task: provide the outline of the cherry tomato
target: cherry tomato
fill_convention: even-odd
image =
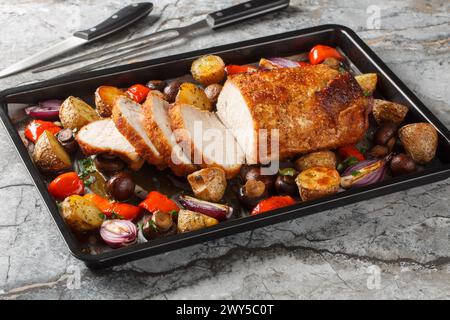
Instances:
[[[365,160],[365,158],[363,154],[355,147],[351,145],[347,145],[349,146],[345,146],[338,148],[338,154],[344,159],[346,159],[352,157],[359,161]]]
[[[295,204],[295,200],[292,197],[288,196],[272,196],[272,197],[265,199],[258,203],[258,204],[253,210],[250,215],[254,215],[284,207],[294,204]]]
[[[84,183],[79,177],[76,172],[68,172],[60,175],[51,182],[48,187],[48,190],[53,197],[59,200],[62,200],[67,197],[73,195],[80,195],[84,193]]]
[[[317,46],[313,47],[309,53],[309,59],[311,64],[314,65],[318,64],[322,62],[327,58],[335,58],[339,60],[343,60],[343,58],[341,54],[334,48],[328,46],[322,45],[315,45]]]
[[[227,75],[231,75],[240,73],[253,72],[257,71],[257,68],[250,66],[242,65],[244,66],[236,65],[227,65],[225,68]]]
[[[25,134],[26,138],[34,143],[38,140],[39,136],[46,130],[50,132],[55,135],[57,133],[62,130],[62,128],[54,124],[53,122],[40,120],[32,120],[28,125],[25,130]]]
[[[153,213],[157,211],[168,212],[176,211],[177,212],[180,210],[176,203],[163,194],[156,191],[151,191],[147,196],[145,200],[140,203],[139,206]]]
[[[146,98],[150,90],[149,88],[145,86],[140,84],[138,84],[131,86],[127,91],[127,93],[132,99],[138,103],[142,103]]]
[[[94,203],[102,212],[104,214],[109,217],[128,220],[132,220],[138,216],[141,212],[141,208],[127,203],[118,202],[114,202],[95,194],[85,194],[84,197]]]

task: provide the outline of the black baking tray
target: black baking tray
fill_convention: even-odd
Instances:
[[[162,253],[206,241],[288,220],[410,188],[444,179],[450,176],[450,132],[359,37],[349,28],[339,25],[324,25],[315,27],[176,55],[57,79],[50,80],[7,90],[0,93],[0,116],[11,138],[72,254],[92,268],[106,267]],[[64,98],[69,95],[81,96],[93,93],[98,86],[106,84],[121,87],[125,87],[135,83],[144,83],[150,79],[166,79],[178,77],[188,73],[192,62],[195,58],[207,54],[218,54],[229,64],[245,64],[257,62],[261,57],[290,56],[307,51],[316,44],[323,44],[339,48],[352,64],[352,67],[362,73],[376,72],[379,76],[376,94],[380,97],[406,105],[410,108],[408,122],[428,122],[434,125],[439,135],[439,141],[436,165],[413,174],[389,179],[379,183],[339,193],[333,196],[306,202],[262,214],[240,218],[224,222],[212,227],[188,233],[155,240],[94,255],[83,253],[77,240],[63,220],[58,211],[57,205],[48,192],[44,180],[32,161],[13,123],[14,110],[49,98]]]

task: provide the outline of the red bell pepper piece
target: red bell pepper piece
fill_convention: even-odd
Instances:
[[[153,213],[157,211],[167,212],[168,213],[174,211],[178,212],[179,208],[177,204],[172,200],[163,194],[156,191],[151,191],[147,196],[145,200],[140,203],[139,206]]]
[[[67,197],[73,195],[80,195],[84,193],[84,183],[79,177],[76,172],[69,172],[61,174],[57,177],[49,184],[48,189],[50,193],[55,199],[62,200]]]
[[[117,202],[110,201],[98,195],[90,193],[83,196],[94,203],[102,212],[104,214],[108,217],[110,217],[128,220],[132,220],[138,216],[141,212],[141,208],[127,203]]]
[[[317,45],[311,49],[309,53],[309,59],[311,64],[314,65],[318,64],[324,61],[325,59],[330,58],[335,58],[339,60],[343,60],[344,59],[340,53],[334,48],[328,46],[322,45]]]
[[[236,65],[227,65],[225,68],[227,75],[231,75],[240,73],[253,72],[257,71],[257,68],[256,68],[252,66],[242,65],[244,66]]]
[[[146,98],[150,90],[149,88],[145,86],[140,84],[138,84],[131,86],[127,91],[127,93],[130,97],[131,98],[138,103],[142,103]]]
[[[358,161],[362,161],[366,159],[365,158],[363,154],[354,146],[350,145],[346,146],[344,146],[337,149],[338,153],[343,159],[347,159],[351,157],[353,157],[357,159]]]
[[[59,132],[62,128],[54,124],[53,122],[40,120],[32,120],[27,126],[25,130],[25,134],[26,138],[34,143],[35,143],[43,132],[47,130],[48,131],[55,135],[55,134]]]
[[[272,197],[265,199],[258,203],[258,204],[253,210],[250,215],[254,215],[284,207],[294,204],[295,204],[295,200],[292,197],[288,196],[272,196]]]

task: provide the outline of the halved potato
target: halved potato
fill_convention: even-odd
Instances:
[[[376,73],[366,73],[368,74],[364,74],[356,76],[355,77],[355,78],[362,89],[365,95],[368,96],[372,95],[376,88],[378,78]]]
[[[97,113],[102,117],[110,117],[112,113],[112,109],[115,99],[120,96],[126,96],[125,92],[118,88],[111,86],[99,86],[95,92],[95,102]]]
[[[64,128],[76,129],[79,130],[83,126],[91,122],[102,119],[97,113],[94,108],[93,108],[82,100],[73,96],[69,96],[62,104],[59,113],[60,120]]]
[[[210,111],[212,108],[211,102],[203,90],[194,84],[186,82],[182,84],[179,88],[179,90],[174,103],[181,104],[188,104],[196,107],[202,110]]]
[[[225,69],[225,64],[222,59],[218,56],[212,55],[207,55],[201,57],[197,59],[192,63],[191,70],[192,75],[194,79],[200,83],[205,86],[216,83],[220,83],[224,79],[226,74]]]
[[[297,185],[299,189],[300,196],[303,201],[311,200],[330,195],[332,195],[338,192],[340,184],[340,176],[338,172],[333,168],[322,167],[318,166],[319,167],[312,167],[302,172],[297,176],[296,181]]]
[[[109,198],[110,196],[107,187],[107,182],[103,175],[98,172],[99,171],[94,171],[84,178],[85,181],[90,181],[92,182],[87,188],[91,190],[92,192],[93,193],[105,198]]]
[[[216,167],[210,167],[195,172],[187,176],[187,179],[196,197],[206,201],[216,202],[220,201],[224,194],[227,186],[226,175],[224,170],[220,168]]]
[[[296,160],[295,164],[297,171],[301,172],[309,168],[314,167],[321,166],[331,168],[336,168],[336,155],[331,151],[316,151],[318,152],[313,152],[305,155]]]
[[[409,109],[405,106],[400,104],[388,101],[378,99],[374,99],[373,107],[372,112],[374,118],[379,125],[386,123],[392,123],[396,125],[400,125],[404,120]]]
[[[66,170],[71,168],[72,163],[70,157],[52,133],[46,130],[41,134],[36,143],[33,153],[33,159],[36,164],[42,171],[47,172],[57,172]]]
[[[178,231],[182,233],[197,230],[215,225],[220,222],[216,219],[203,214],[188,210],[180,210],[178,213],[178,221],[177,223]]]
[[[438,143],[438,135],[436,130],[430,123],[412,123],[414,124],[409,124],[402,127],[397,131],[401,142],[406,151],[409,155],[416,163],[423,164],[430,162],[434,158]]]
[[[94,203],[87,199],[79,195],[73,195],[68,197],[62,202],[61,207],[61,211],[62,216],[67,224],[75,231],[83,232],[90,231],[98,229],[102,225],[103,219],[101,216],[102,212]]]

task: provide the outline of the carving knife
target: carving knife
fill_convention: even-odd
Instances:
[[[95,58],[101,57],[108,54],[122,52],[122,53],[82,67],[59,76],[96,69],[101,66],[108,65],[127,58],[137,58],[148,53],[149,49],[153,49],[172,40],[185,36],[199,30],[216,29],[251,18],[285,8],[289,6],[290,0],[253,0],[208,14],[206,18],[190,25],[182,27],[163,30],[104,48],[99,50],[35,70],[34,72],[39,72]]]
[[[141,3],[137,3],[126,6],[96,26],[83,30],[75,32],[73,36],[59,43],[33,55],[19,62],[8,67],[0,72],[0,78],[8,76],[30,68],[56,57],[73,49],[93,41],[97,40],[126,27],[149,14],[153,8],[153,4],[149,2],[145,2]]]

